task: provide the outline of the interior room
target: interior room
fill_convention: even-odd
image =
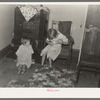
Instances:
[[[99,28],[100,30],[100,16],[99,18],[100,12],[100,5],[90,5],[86,4],[82,5],[77,4],[73,5],[63,4],[22,4],[21,5],[17,4],[0,4],[0,87],[66,87],[64,88],[73,87],[78,88],[76,87],[91,88],[95,88],[100,86],[99,77],[99,72],[100,62],[99,64],[100,56],[100,50],[99,41],[100,39],[98,34],[100,33]],[[52,61],[52,68],[49,68],[49,66],[50,60],[46,59],[44,62],[44,66],[41,66],[42,57],[41,56],[41,52],[47,44],[46,43],[46,39],[48,35],[48,30],[50,29],[54,29],[58,31],[67,37],[68,41],[67,40],[67,44],[62,44],[61,47],[61,51],[59,55],[56,60]],[[33,50],[34,52],[32,55],[32,63],[30,67],[26,70],[24,74],[18,74],[18,68],[16,65],[18,59],[16,53],[20,45],[21,45],[23,36],[30,38],[30,42]],[[89,56],[91,58],[85,57],[89,60],[96,57],[96,60],[91,61],[84,61],[82,57],[83,57],[84,54]],[[86,33],[90,33],[89,37]],[[94,33],[96,33],[96,37],[95,35]],[[25,52],[24,55],[26,55]],[[85,68],[82,67],[85,66]]]

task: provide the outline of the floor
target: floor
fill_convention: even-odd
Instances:
[[[13,79],[19,79],[26,80],[32,76],[33,72],[34,69],[39,66],[39,62],[31,66],[31,68],[26,71],[27,72],[22,75],[17,75],[16,61],[17,60],[12,58],[6,57],[2,57],[0,60],[0,87],[5,87],[8,82]],[[88,87],[94,88],[98,87],[98,83],[99,79],[100,76],[98,75],[96,76],[92,73],[87,72],[87,73],[85,72],[83,73],[81,73],[81,74],[78,85],[76,86],[80,88],[81,86],[81,88],[83,87],[90,88]],[[62,69],[64,66],[65,68],[65,61],[63,60],[56,60],[53,64],[54,67]],[[74,70],[76,69],[77,59],[76,57],[73,57],[72,62],[70,68],[70,69]]]

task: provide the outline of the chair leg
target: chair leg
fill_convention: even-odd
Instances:
[[[71,64],[72,58],[73,57],[70,57],[67,62],[67,67],[69,68]]]
[[[68,69],[70,67],[72,59],[72,50],[71,50],[69,58],[67,63]]]
[[[76,84],[78,84],[80,75],[80,66],[78,66],[76,78]]]
[[[71,64],[71,60],[68,60],[67,63],[67,68],[69,68]]]
[[[97,76],[97,73],[98,69],[96,67],[95,71],[96,69],[95,76]]]
[[[98,86],[100,89],[100,78],[98,82]]]

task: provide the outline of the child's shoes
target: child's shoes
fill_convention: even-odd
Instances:
[[[24,74],[25,72],[26,71],[22,71],[21,74]]]
[[[20,65],[18,68],[18,73],[16,74],[24,74],[26,70],[26,65]]]
[[[20,74],[22,72],[20,71],[19,70],[17,74]]]
[[[16,74],[20,74],[22,70],[21,67],[23,66],[18,66],[18,73]]]
[[[22,66],[22,70],[21,74],[24,74],[26,70],[26,65],[24,65]]]
[[[33,64],[35,64],[35,60],[33,58],[32,63]]]

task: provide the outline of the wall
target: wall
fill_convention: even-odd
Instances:
[[[88,5],[44,5],[49,8],[51,12],[50,17],[49,29],[51,27],[51,23],[52,19],[58,21],[72,21],[73,25],[72,23],[72,28],[71,32],[72,30],[72,35],[75,41],[74,49],[80,49],[80,46],[82,41],[82,37],[84,32],[84,28],[86,17]]]
[[[73,22],[72,27],[72,28],[71,32],[73,37],[75,41],[74,49],[79,49],[82,41],[82,37],[84,32],[84,26],[86,18],[87,11],[87,7],[89,6],[86,5],[43,5],[49,8],[51,12],[50,14],[50,18],[49,29],[51,26],[51,22],[52,18],[54,20],[63,21],[67,20],[65,21],[69,21],[69,20]],[[11,43],[12,35],[14,28],[14,7],[16,6],[6,5],[0,5],[0,50],[1,50]]]
[[[14,28],[14,6],[8,5],[0,5],[0,50],[2,50],[3,49],[11,43],[12,35]]]

